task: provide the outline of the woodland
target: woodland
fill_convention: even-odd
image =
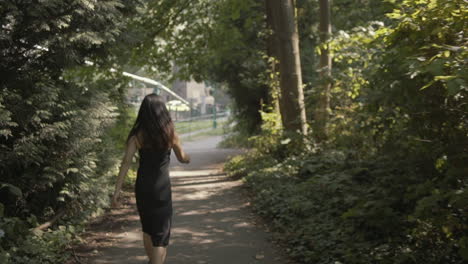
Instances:
[[[169,82],[177,78],[208,82],[231,95],[234,131],[223,142],[224,147],[248,147],[248,152],[229,161],[224,170],[234,177],[241,177],[249,190],[255,211],[267,221],[290,256],[296,263],[339,264],[381,263],[385,264],[468,263],[468,84],[467,49],[468,5],[466,0],[118,0],[2,0],[0,8],[0,263],[64,263],[89,220],[107,211],[126,137],[134,117],[125,101],[129,80],[119,72],[144,71],[147,77]],[[172,72],[173,63],[181,67],[176,77]]]

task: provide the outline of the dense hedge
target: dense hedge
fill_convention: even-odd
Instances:
[[[77,231],[82,229],[83,220],[107,206],[111,182],[116,170],[118,132],[110,130],[120,112],[125,110],[122,104],[122,93],[125,82],[117,73],[110,73],[107,58],[125,25],[125,17],[134,11],[133,1],[126,1],[127,6],[118,1],[88,1],[69,0],[65,1],[2,1],[0,12],[0,22],[2,26],[0,33],[0,135],[0,263],[63,263],[67,256],[63,252]],[[58,217],[51,227],[40,230],[34,228]],[[94,60],[94,66],[85,65],[85,60]]]

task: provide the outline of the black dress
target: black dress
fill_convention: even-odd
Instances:
[[[169,242],[172,219],[172,201],[171,184],[169,176],[170,150],[155,150],[143,148],[139,150],[140,161],[135,186],[135,193],[137,206],[143,231],[151,236],[153,246],[167,246]]]

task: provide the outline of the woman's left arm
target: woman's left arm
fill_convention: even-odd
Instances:
[[[132,161],[132,159],[134,155],[137,150],[137,141],[135,137],[135,135],[128,140],[127,146],[126,144],[125,154],[122,161],[116,183],[116,185],[114,193],[112,200],[112,207],[116,207],[123,181],[128,171]]]

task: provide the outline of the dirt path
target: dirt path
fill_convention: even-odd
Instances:
[[[289,263],[281,255],[279,249],[269,241],[269,234],[254,224],[255,218],[248,207],[248,202],[241,187],[241,182],[227,178],[221,171],[222,165],[228,156],[235,154],[239,151],[226,149],[217,149],[216,144],[220,141],[221,137],[211,137],[184,144],[186,152],[191,155],[192,163],[188,165],[181,165],[172,156],[171,177],[173,188],[173,199],[174,213],[172,234],[166,264],[244,264],[257,263],[280,264]],[[90,242],[87,246],[88,258],[80,260],[81,263],[105,263],[146,264],[147,260],[142,245],[139,219],[135,209],[134,198],[129,198],[123,208],[111,212],[109,223],[103,222],[96,229],[95,233],[104,232],[99,236],[86,238]]]

